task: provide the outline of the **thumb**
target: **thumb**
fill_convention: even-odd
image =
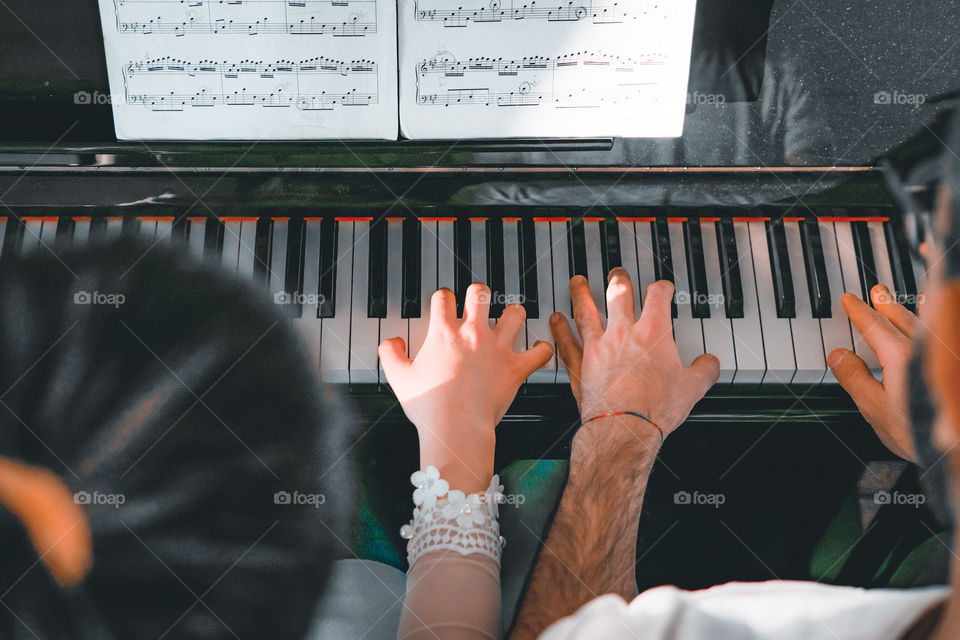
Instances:
[[[864,360],[848,349],[836,348],[829,354],[828,363],[835,376],[840,384],[859,406],[860,402],[872,397],[878,392],[882,392],[882,385],[874,377]]]
[[[393,385],[393,381],[399,376],[412,364],[411,360],[407,357],[405,341],[399,337],[395,337],[384,340],[379,346],[378,353],[383,370],[389,382]]]
[[[524,380],[550,360],[554,353],[553,345],[543,340],[538,340],[530,349],[518,354],[519,368]]]
[[[688,378],[691,392],[694,395],[695,401],[699,401],[716,382],[719,376],[720,364],[718,358],[712,354],[706,353],[697,357],[687,369]]]

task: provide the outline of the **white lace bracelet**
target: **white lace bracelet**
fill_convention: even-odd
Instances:
[[[499,533],[498,508],[506,499],[497,474],[493,476],[486,492],[466,495],[462,491],[450,490],[448,482],[440,478],[439,471],[433,466],[428,466],[426,470],[412,473],[411,482],[415,488],[413,495],[414,504],[413,519],[399,531],[401,535],[407,541],[408,562],[412,566],[417,559],[428,552],[439,550],[452,550],[463,555],[482,554],[500,563],[501,551],[506,541]]]

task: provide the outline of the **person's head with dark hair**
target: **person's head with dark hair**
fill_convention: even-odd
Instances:
[[[300,638],[305,633],[331,562],[347,533],[352,495],[352,468],[346,458],[349,421],[335,395],[321,387],[297,340],[268,299],[237,280],[218,275],[161,249],[128,244],[52,254],[42,248],[0,269],[0,601],[0,636],[7,638]]]

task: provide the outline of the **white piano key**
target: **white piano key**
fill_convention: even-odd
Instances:
[[[606,303],[605,299],[606,279],[607,274],[603,272],[603,264],[604,240],[601,235],[600,222],[592,220],[584,220],[583,225],[585,240],[585,248],[587,263],[587,276],[592,297],[602,320],[606,325]]]
[[[157,223],[155,219],[140,218],[139,221],[139,236],[145,241],[151,243],[155,240]]]
[[[303,290],[299,292],[287,292],[291,295],[302,295],[302,310],[300,318],[294,318],[294,324],[304,343],[308,360],[311,364],[321,370],[321,375],[327,380],[321,366],[321,359],[322,321],[318,318],[319,300],[319,263],[321,236],[321,221],[317,219],[306,220],[304,256]]]
[[[351,318],[354,235],[354,221],[337,221],[337,236],[336,275],[334,297],[334,316],[330,318],[323,318],[321,326],[321,349],[320,353],[321,375],[327,383],[349,383],[350,335]]]
[[[223,238],[223,244],[221,258],[223,267],[230,272],[235,272],[238,266],[240,243],[241,221],[224,221]]]
[[[563,313],[574,332],[577,331],[572,321],[572,310],[569,292],[570,271],[569,262],[569,247],[567,235],[568,231],[566,222],[550,222],[550,228],[553,266],[552,271],[554,299],[554,310]],[[570,381],[565,365],[558,356],[557,363],[557,383],[566,383]]]
[[[21,251],[24,253],[34,250],[38,247],[41,241],[41,234],[43,226],[43,220],[39,218],[23,218],[24,226],[23,237]]]
[[[7,228],[8,218],[9,217],[3,216],[0,219],[0,256],[2,256],[3,249],[5,236]],[[10,222],[13,224],[13,221]]]
[[[419,318],[409,318],[409,325],[410,342],[409,347],[409,356],[414,359],[423,343],[427,333],[429,323],[431,299],[432,295],[438,288],[438,246],[437,225],[436,221],[428,220],[421,220],[421,313]]]
[[[486,262],[487,252],[487,224],[486,220],[474,219],[470,221],[471,235],[471,269],[473,282],[477,282],[489,284]]]
[[[201,217],[188,218],[187,241],[189,254],[199,260],[203,259],[205,239],[205,233],[206,219]]]
[[[633,222],[620,221],[618,225],[620,244],[621,264],[626,269],[632,282],[634,291],[634,313],[637,318],[641,310],[641,293],[643,285],[639,275],[636,240],[635,235],[635,226]]]
[[[519,236],[519,222],[515,220],[503,220],[504,271],[504,305],[521,304],[523,300],[520,285],[520,259]],[[522,328],[517,335],[513,346],[516,351],[526,350],[526,335]]]
[[[844,291],[853,293],[862,299],[858,265],[853,240],[851,222],[836,222],[834,226],[844,286]],[[874,376],[879,376],[880,366],[875,354],[867,344],[857,329],[853,326],[852,333],[854,351],[867,365],[874,372]]]
[[[437,288],[445,287],[453,291],[455,287],[456,260],[455,255],[454,222],[449,220],[439,220],[437,224]]]
[[[288,234],[288,220],[273,220],[272,224],[269,284],[270,295],[275,296],[285,290],[286,261]]]
[[[831,317],[820,319],[825,354],[828,356],[833,349],[840,348],[853,349],[852,331],[849,320],[841,305],[841,297],[844,291],[843,279],[837,245],[834,223],[820,221],[819,226],[822,242],[828,285],[831,297]],[[836,383],[837,381],[832,371],[828,368],[824,377],[824,383]]]
[[[44,220],[41,232],[40,241],[52,250],[55,245],[58,222],[58,218],[50,218]]]
[[[349,364],[349,379],[351,384],[374,384],[378,382],[378,360],[377,349],[379,342],[379,330],[380,318],[369,318],[369,253],[370,249],[369,234],[370,221],[358,221],[354,223],[354,234],[352,296],[350,315]]]
[[[708,292],[712,299],[710,306],[710,317],[702,319],[704,345],[706,352],[715,355],[720,361],[719,383],[732,383],[737,373],[737,360],[734,345],[731,320],[726,317],[720,267],[716,228],[713,222],[702,222],[700,226],[703,246],[703,255],[707,280]]]
[[[792,380],[797,367],[789,318],[777,318],[772,275],[764,220],[747,222],[749,228],[754,271],[767,369],[762,384],[789,384]]]
[[[797,371],[792,382],[796,384],[820,384],[827,370],[823,345],[823,341],[819,319],[813,317],[799,226],[798,221],[785,221],[784,226],[795,295],[795,318],[790,319],[791,331],[793,337]]]
[[[651,222],[647,221],[639,221],[634,223],[638,266],[638,274],[640,282],[639,291],[641,305],[637,307],[638,315],[642,309],[642,300],[648,286],[656,281],[654,245]]]
[[[161,220],[158,220],[156,224],[156,239],[162,243],[169,243],[172,237],[173,219],[165,219]]]
[[[107,238],[117,238],[122,234],[123,218],[118,216],[107,217],[105,234]]]
[[[554,310],[552,263],[550,228],[551,222],[535,222],[534,227],[537,280],[537,286],[539,318],[527,318],[526,325],[527,344],[531,346],[535,344],[537,340],[543,340],[555,344],[549,327],[549,319]],[[557,356],[555,352],[552,358],[528,378],[529,383],[555,383],[556,379]]]
[[[867,224],[874,256],[874,260],[877,271],[877,277],[878,283],[886,285],[891,292],[895,291],[892,270],[890,263],[883,226],[883,222],[870,222]]]
[[[764,336],[761,325],[760,306],[754,271],[754,264],[752,252],[750,230],[747,222],[734,222],[734,233],[736,237],[739,267],[743,292],[743,318],[731,319],[734,337],[734,344],[737,361],[737,370],[734,380],[734,384],[761,384],[767,368],[765,354]]]
[[[379,341],[400,336],[409,347],[409,321],[401,317],[402,307],[402,230],[403,220],[397,219],[388,221],[387,242],[387,308],[386,317],[380,320],[379,335]],[[379,376],[379,380],[382,385],[387,382],[381,366]]]
[[[682,222],[669,222],[669,229],[676,296],[677,318],[673,320],[674,328],[674,335],[681,361],[684,366],[689,366],[695,358],[704,353],[704,341],[702,321],[692,316],[691,301],[691,289],[688,281],[686,256]]]
[[[83,246],[87,244],[89,240],[89,236],[91,221],[89,218],[75,218],[74,223],[73,244],[77,246]],[[0,242],[2,242],[2,233],[0,233]]]
[[[240,276],[252,279],[254,274],[256,232],[257,220],[244,220],[240,223],[238,259],[238,264],[237,271]]]

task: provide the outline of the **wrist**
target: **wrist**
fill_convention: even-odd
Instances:
[[[594,419],[577,430],[572,442],[568,482],[575,484],[582,481],[594,485],[601,485],[608,481],[618,483],[624,478],[635,478],[638,484],[644,484],[659,451],[662,441],[659,429],[644,419],[629,415],[620,415]]]
[[[470,430],[458,431],[446,437],[434,431],[420,433],[420,468],[424,469],[431,465],[438,469],[442,478],[448,481],[451,489],[472,493],[485,491],[493,474],[495,449],[495,434],[492,426],[484,430]]]

